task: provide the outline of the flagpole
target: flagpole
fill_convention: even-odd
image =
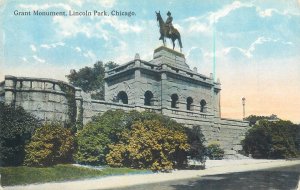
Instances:
[[[216,52],[214,51],[216,51],[215,32],[216,34],[215,27],[215,18],[214,16],[213,29],[213,82],[217,81],[216,80]]]
[[[215,17],[212,19],[214,19],[213,24],[213,72],[212,81],[213,79],[212,84],[212,91],[211,89],[212,97],[212,111],[215,119],[216,115],[216,104],[215,100],[216,101],[214,89],[215,89],[215,84],[214,84],[216,80],[216,62],[215,47],[216,49],[215,44]]]

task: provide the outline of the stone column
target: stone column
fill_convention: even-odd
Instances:
[[[5,76],[5,84],[4,88],[5,92],[5,103],[14,105],[16,100],[16,96],[15,92],[16,88],[16,79],[14,77],[10,76]]]
[[[77,88],[75,88],[75,92],[76,108],[77,108],[76,111],[77,111],[76,116],[76,122],[77,128],[79,127],[80,129],[83,125],[83,110],[84,112],[83,105],[83,99],[81,95],[82,90],[83,89],[75,87]]]
[[[162,113],[164,113],[163,108],[164,107],[166,107],[168,102],[167,101],[167,95],[166,97],[167,89],[165,87],[167,79],[167,74],[165,73],[161,73],[161,86],[160,90],[161,98],[160,96],[161,102],[161,107]],[[166,69],[164,67],[166,66],[164,65],[162,65],[163,69]]]

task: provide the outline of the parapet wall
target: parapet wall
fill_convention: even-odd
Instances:
[[[246,132],[249,128],[249,123],[246,121],[237,120],[221,118],[217,124],[215,126],[217,131],[215,134],[216,136],[212,138],[218,139],[221,143],[220,142],[221,147],[225,150],[225,154],[228,156],[233,156],[237,153],[242,150],[242,147],[241,142],[245,137]]]
[[[27,111],[33,114],[38,117],[42,121],[48,121],[69,122],[72,118],[70,111],[72,110],[76,113],[76,106],[71,108],[72,95],[74,99],[75,93],[75,88],[71,85],[62,81],[55,80],[51,79],[37,78],[19,77],[9,76],[5,76],[5,80],[2,86],[0,84],[0,97],[2,88],[2,94],[3,99],[6,103],[15,105],[16,106],[21,106]],[[75,98],[74,101],[75,104]]]
[[[164,114],[170,117],[178,122],[183,124],[187,127],[200,126],[201,130],[205,137],[207,145],[211,143],[216,143],[220,144],[221,148],[225,150],[225,154],[227,158],[235,158],[242,149],[241,141],[245,138],[245,134],[249,128],[249,122],[245,121],[215,117],[214,115],[210,114],[202,114],[195,112],[181,110],[169,109],[168,111],[164,110]]]

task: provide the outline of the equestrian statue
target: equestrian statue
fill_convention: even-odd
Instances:
[[[182,50],[182,44],[180,34],[176,28],[174,28],[172,24],[173,18],[171,15],[170,11],[168,11],[167,15],[168,17],[165,23],[161,16],[160,11],[158,12],[156,12],[157,21],[159,22],[160,33],[161,35],[159,39],[160,40],[162,40],[165,47],[165,38],[169,38],[172,40],[173,46],[173,51],[174,49],[175,45],[175,41],[177,38],[179,43],[180,49],[180,53]]]

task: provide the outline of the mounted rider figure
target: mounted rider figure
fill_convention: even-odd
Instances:
[[[156,19],[159,24],[159,29],[160,35],[159,40],[162,40],[164,47],[165,45],[165,38],[168,38],[172,40],[173,46],[173,50],[175,46],[175,40],[178,40],[180,48],[180,52],[181,52],[182,46],[181,37],[179,31],[175,28],[174,28],[172,24],[173,18],[171,15],[170,11],[167,12],[168,17],[165,23],[160,13],[160,11],[158,12],[155,11],[156,15]]]
[[[171,35],[172,34],[173,26],[172,24],[173,18],[171,15],[171,12],[169,11],[168,10],[167,15],[168,17],[165,23],[167,28],[169,29],[167,30],[169,35]]]

